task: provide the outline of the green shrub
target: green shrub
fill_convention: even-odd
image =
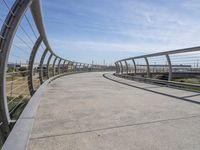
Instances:
[[[22,77],[23,75],[23,77],[27,76],[28,72],[27,71],[27,67],[20,67],[19,70]]]

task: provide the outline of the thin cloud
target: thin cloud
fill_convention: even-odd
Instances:
[[[53,47],[58,53],[70,50],[74,56],[72,49],[88,52],[94,51],[103,52],[107,51],[117,52],[112,55],[113,59],[119,57],[117,53],[122,52],[129,54],[131,51],[135,55],[143,53],[151,53],[165,50],[169,50],[187,47],[198,46],[200,40],[199,33],[200,35],[199,19],[200,15],[199,11],[200,5],[197,0],[188,1],[184,0],[180,2],[179,0],[160,1],[118,0],[98,0],[70,1],[60,0],[60,2],[55,4],[54,0],[46,0],[44,3],[44,12],[48,35]],[[96,59],[103,59],[101,58],[93,58]]]

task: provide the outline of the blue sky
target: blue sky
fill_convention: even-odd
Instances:
[[[97,63],[103,63],[103,59],[108,63],[112,63],[121,58],[145,54],[162,51],[188,47],[199,46],[200,36],[200,28],[199,24],[200,12],[200,0],[55,0],[42,0],[43,13],[46,30],[51,46],[57,54],[68,59],[91,63],[92,59]]]
[[[43,0],[43,6],[44,18],[50,42],[53,48],[60,54],[74,60],[89,61],[96,60],[101,63],[104,59],[108,62],[112,62],[120,58],[155,52],[199,45],[200,37],[200,28],[199,24],[200,12],[200,0],[57,0],[55,4],[55,0]]]

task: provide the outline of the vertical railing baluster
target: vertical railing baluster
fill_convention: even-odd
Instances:
[[[117,75],[118,71],[117,63],[115,62],[116,73]]]
[[[126,71],[127,75],[129,72],[128,64],[126,60],[125,59]]]
[[[121,71],[121,69],[119,63],[120,62],[116,62],[116,63],[118,67],[118,75]]]
[[[47,77],[49,80],[50,76],[50,68],[49,70],[50,66],[50,62],[53,56],[53,53],[51,53],[48,59],[47,64]]]
[[[44,75],[44,72],[43,74],[44,70],[44,65],[43,67],[44,60],[48,51],[48,49],[46,48],[42,55],[41,60],[40,58],[40,62],[39,69],[40,69],[39,72],[40,83],[41,85],[44,81],[43,79]],[[47,68],[46,67],[46,69],[47,69]],[[45,71],[46,73],[46,70]]]
[[[119,61],[119,62],[121,66],[121,74],[123,74],[123,66],[121,61]]]
[[[171,81],[172,79],[172,66],[170,58],[168,54],[167,53],[166,57],[168,64],[168,69],[169,67],[168,74],[168,81]]]
[[[53,69],[53,76],[55,76],[55,64],[58,58],[59,57],[55,56],[55,60],[54,58],[52,69]]]
[[[147,57],[143,58],[145,59],[147,70],[147,78],[150,78],[150,68],[149,64],[148,59]]]
[[[62,60],[61,57],[58,63],[58,74],[60,74],[60,65]]]
[[[62,73],[64,73],[64,71],[66,60],[64,60],[62,67]]]
[[[136,77],[137,73],[137,68],[136,63],[134,59],[131,59],[133,63],[134,67],[134,74]]]
[[[42,37],[39,37],[35,43],[30,55],[28,67],[28,84],[30,95],[32,96],[35,92],[33,80],[33,69],[35,68],[33,68],[35,57],[40,45],[42,42]]]
[[[73,62],[69,61],[68,61],[66,69],[66,72],[69,72],[69,66],[73,64]],[[71,67],[72,69],[72,66]]]

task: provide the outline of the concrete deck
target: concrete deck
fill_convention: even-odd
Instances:
[[[103,77],[101,73],[82,73],[59,78],[51,83],[46,90],[40,102],[33,128],[28,145],[29,150],[104,150],[156,150],[160,149],[165,150],[200,150],[200,104],[179,99],[182,97],[190,98],[194,100],[200,101],[198,93],[189,92],[136,82],[118,78],[108,75],[109,77],[122,82],[127,82],[134,86],[138,86],[161,92],[160,94],[114,82]],[[162,95],[162,92],[171,94],[178,98]]]

